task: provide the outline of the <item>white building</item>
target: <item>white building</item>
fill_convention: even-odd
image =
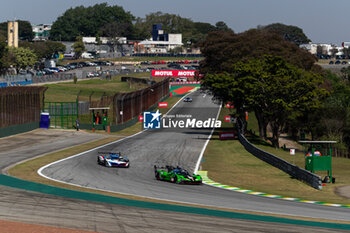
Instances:
[[[33,40],[36,41],[44,41],[48,40],[50,33],[52,24],[41,24],[37,25],[32,25],[32,29],[35,35]]]
[[[96,37],[83,37],[82,40],[84,44],[97,44]],[[115,40],[117,44],[126,44],[127,42],[127,38],[125,37],[116,37]],[[108,44],[111,40],[110,38],[106,37],[100,37],[100,40],[101,44]]]
[[[148,40],[141,41],[138,45],[137,52],[144,53],[167,53],[171,50],[175,48],[183,46],[182,39],[182,34],[168,34],[168,41],[153,41],[152,39]]]
[[[335,51],[337,51],[334,55],[343,55],[343,47],[340,47],[336,45],[332,44],[326,44],[318,43],[312,44],[314,43],[311,43],[307,44],[301,44],[300,47],[305,49],[309,52],[314,55],[320,54],[325,55],[333,55],[334,52]],[[350,46],[350,42],[348,42],[349,44]],[[346,43],[345,41],[344,43]]]

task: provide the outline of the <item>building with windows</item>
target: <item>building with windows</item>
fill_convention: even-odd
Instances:
[[[34,34],[34,41],[44,41],[48,40],[49,37],[52,24],[40,24],[38,25],[32,25],[33,30]]]
[[[313,43],[309,42],[311,43],[305,44],[301,44],[300,47],[306,50],[312,54],[318,56],[324,55],[327,56],[339,56],[343,55],[343,48],[347,46],[344,46],[344,43],[342,47],[332,44]]]
[[[182,40],[182,34],[168,34],[163,32],[165,31],[161,29],[161,25],[159,24],[154,24],[152,30],[152,36],[149,40],[145,40],[138,43],[135,43],[135,52],[138,53],[167,53],[171,50],[180,47],[180,49],[183,45]]]

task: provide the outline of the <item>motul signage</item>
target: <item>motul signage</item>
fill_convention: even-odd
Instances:
[[[195,77],[196,70],[152,70],[152,76],[155,77]]]

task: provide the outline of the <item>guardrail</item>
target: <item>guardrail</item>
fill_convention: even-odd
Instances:
[[[242,130],[244,128],[242,123],[238,123],[241,121],[237,121],[238,125],[237,129],[238,133],[238,138],[240,142],[245,148],[249,152],[256,157],[283,171],[291,176],[308,184],[312,187],[316,189],[322,189],[322,182],[320,177],[314,174],[295,165],[293,165],[278,157],[270,153],[264,151],[250,143],[243,135]]]

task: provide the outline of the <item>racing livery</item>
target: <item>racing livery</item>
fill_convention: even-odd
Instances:
[[[120,151],[119,153],[111,152],[98,152],[97,161],[98,164],[103,165],[107,167],[123,167],[127,168],[130,166],[129,161],[130,160],[126,157],[122,157]]]
[[[162,167],[158,167],[154,165],[155,176],[157,180],[169,181],[170,182],[180,184],[202,184],[202,179],[200,175],[191,174],[186,170],[179,167],[168,166]]]
[[[184,102],[192,102],[192,98],[188,97],[186,97],[185,99],[184,97]]]

